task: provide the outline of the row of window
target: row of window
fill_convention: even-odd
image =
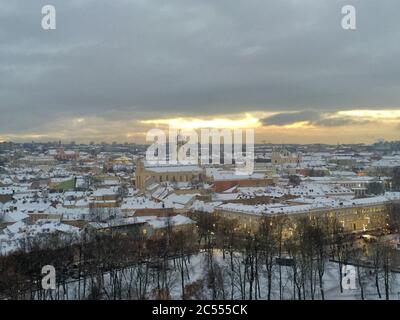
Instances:
[[[172,176],[172,179],[170,179],[174,182],[189,182],[191,180],[191,176],[189,175],[182,175],[178,176],[178,181],[176,176]],[[165,182],[170,181],[168,176],[169,175],[165,176],[165,180],[161,174],[158,178],[158,181],[161,182]],[[157,178],[156,176],[152,176],[153,181],[154,180],[157,180]]]

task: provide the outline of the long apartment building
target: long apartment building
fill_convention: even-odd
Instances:
[[[268,216],[272,217],[277,216],[285,216],[295,224],[297,219],[304,217],[311,219],[324,216],[330,218],[336,218],[342,225],[345,230],[355,232],[371,231],[385,227],[387,223],[387,219],[392,209],[394,203],[400,203],[400,193],[386,193],[385,195],[368,198],[347,200],[345,201],[337,199],[315,199],[309,203],[292,205],[285,203],[279,203],[262,205],[253,205],[232,203],[228,203],[215,207],[214,214],[220,215],[226,218],[237,219],[241,228],[253,233],[257,230],[263,217]]]

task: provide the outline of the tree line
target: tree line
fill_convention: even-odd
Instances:
[[[87,233],[79,240],[58,235],[46,235],[33,239],[25,239],[20,249],[6,256],[0,256],[0,297],[15,299],[153,299],[263,299],[326,299],[326,285],[324,281],[328,262],[335,261],[339,290],[343,292],[344,265],[355,265],[360,299],[365,299],[368,286],[373,283],[375,292],[379,298],[389,299],[394,284],[393,271],[398,266],[393,249],[384,241],[362,244],[357,236],[343,229],[342,224],[334,217],[305,217],[294,220],[285,215],[277,216],[264,216],[260,218],[258,229],[251,231],[244,229],[238,220],[196,211],[192,217],[197,221],[196,228],[176,229],[168,222],[163,232],[151,240],[144,238],[139,232],[129,235],[119,232]],[[57,285],[55,290],[43,290],[41,286],[41,268],[45,265],[53,265],[56,270]],[[398,208],[394,208],[388,219],[398,216]],[[390,220],[392,231],[398,230],[398,224]]]

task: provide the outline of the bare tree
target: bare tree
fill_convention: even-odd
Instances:
[[[267,279],[267,299],[270,300],[272,291],[272,281],[274,261],[275,257],[279,255],[279,230],[280,226],[278,224],[280,221],[271,217],[265,216],[262,219],[258,233],[260,243],[262,260],[266,271]]]
[[[343,276],[343,267],[348,261],[351,254],[353,245],[353,241],[352,237],[350,233],[344,230],[343,226],[336,217],[334,217],[329,219],[328,228],[328,239],[332,258],[338,265],[339,280],[340,292],[343,293],[343,288],[342,284]]]
[[[371,258],[374,272],[375,284],[375,285],[379,299],[381,299],[382,295],[381,296],[380,282],[379,277],[382,265],[382,261],[383,257],[382,254],[381,247],[379,243],[375,243],[371,245]]]

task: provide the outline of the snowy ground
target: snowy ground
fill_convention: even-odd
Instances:
[[[323,278],[324,284],[325,299],[332,300],[361,300],[361,292],[357,285],[357,289],[348,289],[340,293],[338,265],[332,262],[327,262],[326,266],[326,270]],[[191,257],[188,264],[189,276],[185,281],[186,285],[206,277],[206,253],[200,253]],[[375,277],[367,270],[364,274],[363,278],[364,288],[364,298],[367,300],[379,299],[375,285]],[[289,267],[282,267],[282,291],[283,299],[294,299],[293,294],[294,288]],[[217,262],[222,268],[225,279],[226,297],[230,298],[230,279],[227,274],[229,269],[229,258],[223,259],[221,252],[216,252],[214,255]],[[392,273],[390,279],[391,283],[390,300],[400,300],[400,274],[396,273]],[[179,273],[176,271],[171,278],[171,285],[170,287],[172,299],[181,299],[181,285]],[[272,288],[272,299],[279,299],[279,279],[278,266],[275,265]],[[266,299],[267,295],[267,282],[264,271],[261,271],[260,282],[261,299]],[[77,281],[73,281],[68,284],[68,299],[78,299],[77,289],[78,287]],[[381,299],[385,299],[383,279],[380,280]],[[211,299],[210,291],[206,287],[203,293],[205,298]],[[105,286],[107,289],[107,283],[111,283],[109,274],[105,274],[104,279]],[[315,293],[315,299],[321,299],[318,284]],[[129,272],[125,271],[124,281],[129,281]],[[241,299],[240,293],[236,290],[234,299]],[[307,299],[311,299],[310,295]],[[88,282],[87,287],[90,286]]]
[[[325,300],[361,300],[361,291],[358,284],[358,279],[355,279],[356,289],[344,289],[342,294],[340,291],[339,274],[338,264],[333,262],[327,262],[323,279],[325,296]],[[375,276],[369,273],[369,269],[363,273],[364,297],[365,300],[375,300],[379,298],[375,284]],[[190,268],[191,272],[191,282],[204,277],[205,263],[205,253],[198,255],[192,259]],[[288,267],[282,267],[283,299],[293,299],[293,284],[290,278],[290,272]],[[400,273],[391,273],[391,280],[390,300],[400,300]],[[279,275],[278,271],[279,267],[275,265],[274,270],[274,279],[272,287],[272,299],[279,299]],[[263,272],[260,280],[261,294],[262,299],[267,298],[267,280],[265,276],[265,272]],[[222,254],[218,253],[216,259],[225,271],[229,269],[229,262],[227,258],[224,261]],[[180,299],[181,295],[180,286],[173,291],[173,298]],[[385,299],[383,279],[380,279],[380,283],[381,299]],[[321,295],[317,285],[315,292],[315,299],[321,299]]]

